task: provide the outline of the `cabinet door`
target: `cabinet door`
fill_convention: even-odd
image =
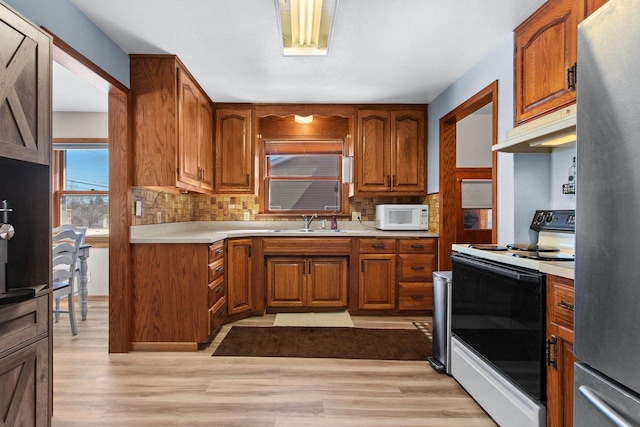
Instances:
[[[50,82],[50,39],[44,34],[0,3],[0,38],[2,45],[0,52],[0,122],[0,156],[48,165],[50,161],[50,150],[49,145],[51,138],[50,125],[51,93]]]
[[[200,96],[199,91],[195,84],[186,74],[183,70],[179,69],[178,76],[179,97],[178,106],[178,126],[179,130],[178,153],[178,162],[179,166],[178,181],[185,184],[197,187],[200,187],[200,171],[198,162],[199,148],[199,132]]]
[[[213,166],[214,162],[213,147],[214,143],[213,136],[213,113],[212,108],[208,100],[203,98],[200,103],[200,110],[199,121],[200,125],[199,146],[199,151],[198,162],[201,169],[200,184],[201,188],[212,192],[214,183],[214,170]]]
[[[557,110],[575,101],[576,93],[567,86],[567,71],[577,60],[577,25],[580,20],[577,0],[549,0],[515,30],[515,79],[516,101],[516,125],[549,112]]]
[[[420,111],[393,111],[391,115],[392,155],[392,168],[391,187],[393,192],[410,192],[415,194],[426,193],[425,166],[425,146],[424,113]]]
[[[547,368],[547,407],[548,405],[547,424],[550,427],[573,427],[573,414],[574,392],[573,386],[574,380],[574,370],[573,365],[576,359],[573,353],[573,341],[565,338],[562,330],[552,325],[549,329],[550,338],[555,337],[556,341],[553,358],[555,365],[552,365]]]
[[[216,192],[221,193],[253,193],[252,178],[252,166],[253,160],[251,142],[251,110],[219,109],[216,113],[216,147],[215,154],[216,174],[215,178]]]
[[[395,290],[396,272],[395,270],[396,258],[395,254],[372,254],[360,256],[359,291],[359,309],[395,309]]]
[[[347,259],[342,257],[329,257],[327,258],[309,258],[307,261],[307,305],[311,307],[346,307],[347,303]]]
[[[601,6],[607,2],[609,0],[584,0],[584,18],[588,17],[590,15],[594,12]]]
[[[303,258],[276,257],[267,259],[267,306],[272,307],[301,307],[305,305],[306,295],[305,283],[306,267],[307,261]]]
[[[363,110],[358,112],[358,139],[355,159],[356,163],[355,167],[357,179],[356,184],[356,191],[361,193],[374,192],[386,192],[390,190],[391,183],[390,116],[389,111],[383,110]]]
[[[45,426],[50,424],[49,413],[49,397],[48,338],[44,338],[8,356],[0,358],[0,406],[3,410],[0,419],[0,425],[7,426]]]
[[[251,239],[231,239],[227,241],[227,266],[226,270],[227,274],[228,300],[228,314],[232,315],[245,312],[251,310],[251,276],[252,272],[251,263]]]

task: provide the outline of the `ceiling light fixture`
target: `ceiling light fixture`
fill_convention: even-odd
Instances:
[[[278,11],[280,28],[285,56],[294,55],[327,55],[338,0],[275,0]]]
[[[309,124],[313,122],[313,115],[306,116],[294,115],[294,119],[296,123],[303,124]]]

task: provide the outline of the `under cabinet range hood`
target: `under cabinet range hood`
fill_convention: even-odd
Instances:
[[[507,139],[493,146],[491,151],[496,151],[514,153],[531,153],[550,152],[553,147],[569,144],[575,144],[576,140],[576,107],[575,104],[560,110],[549,114],[516,127],[507,132]]]

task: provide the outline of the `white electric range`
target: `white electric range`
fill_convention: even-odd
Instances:
[[[533,244],[521,243],[499,245],[491,244],[453,244],[452,251],[511,265],[540,271],[540,262],[547,262],[559,263],[559,265],[574,261],[575,241],[575,210],[538,210],[533,217],[530,228],[538,232],[537,242]]]

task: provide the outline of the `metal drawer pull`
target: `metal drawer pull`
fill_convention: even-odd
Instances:
[[[566,302],[564,301],[560,301],[557,305],[557,306],[568,310],[572,312],[574,311],[574,305]]]
[[[424,245],[420,244],[412,244],[411,247],[413,249],[424,249]]]
[[[217,315],[218,318],[222,317],[224,315],[225,311],[224,309],[220,311]]]
[[[385,244],[383,243],[375,243],[377,244],[372,244],[372,248],[379,249],[383,249],[385,248]]]
[[[411,266],[411,270],[418,271],[424,271],[425,269],[425,267],[423,266]]]
[[[218,286],[215,290],[214,292],[216,293],[220,293],[222,291],[222,287],[220,286]]]
[[[423,300],[425,299],[425,295],[412,295],[410,296],[412,300]]]
[[[215,272],[219,272],[223,270],[223,268],[224,267],[220,266],[216,268],[215,271]]]
[[[223,252],[223,249],[222,248],[218,248],[215,250],[215,254],[219,254]]]
[[[595,394],[589,387],[585,385],[581,385],[579,388],[579,392],[600,412],[617,426],[622,427],[629,427],[633,425],[628,421],[620,414],[618,413],[606,403]]]

